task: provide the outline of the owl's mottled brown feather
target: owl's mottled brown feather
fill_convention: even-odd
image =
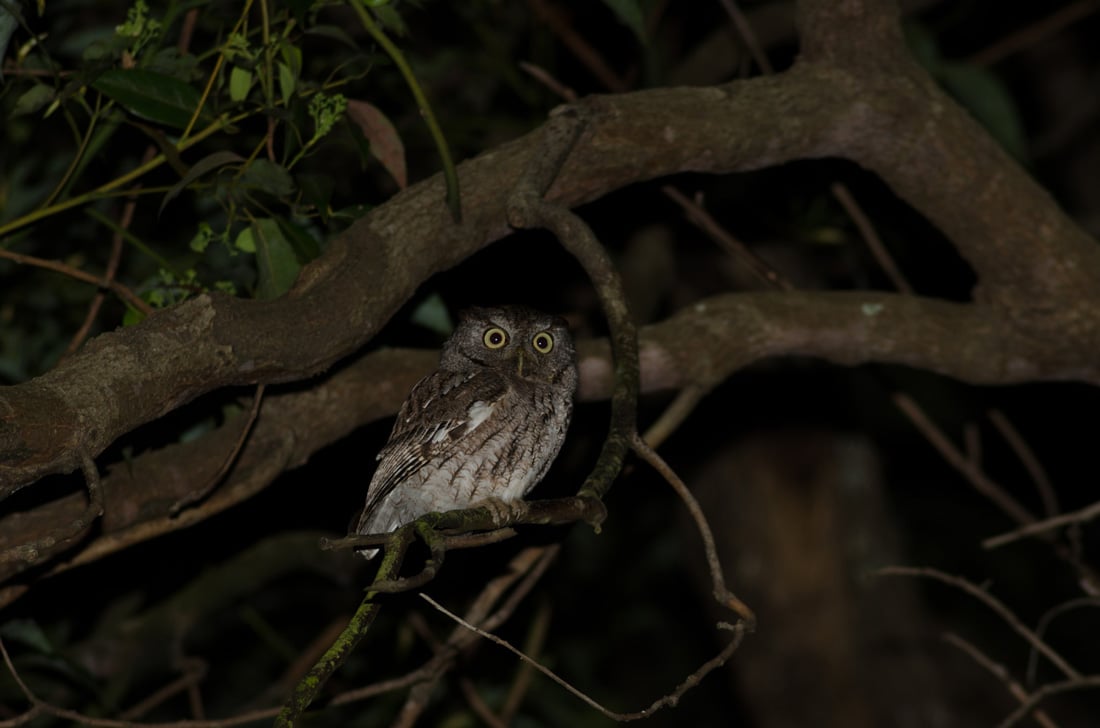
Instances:
[[[463,508],[491,497],[506,500],[521,498],[544,476],[559,449],[569,423],[577,376],[572,340],[563,321],[524,307],[469,310],[444,346],[440,369],[416,383],[400,411],[388,442],[378,455],[379,465],[368,488],[367,503],[354,531],[358,533],[386,533],[428,512]],[[552,336],[553,348],[545,353],[533,346],[534,338],[547,335]],[[491,348],[486,340],[489,331],[499,331],[506,342]],[[368,558],[377,551],[363,551]]]

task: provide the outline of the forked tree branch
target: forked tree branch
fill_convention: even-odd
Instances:
[[[725,173],[757,169],[796,159],[847,157],[874,172],[942,231],[973,266],[980,279],[974,302],[962,304],[897,294],[804,292],[733,294],[705,301],[642,333],[640,359],[643,391],[693,385],[710,387],[748,363],[772,356],[809,355],[844,364],[877,361],[903,364],[978,383],[1100,379],[1100,248],[908,57],[901,43],[894,2],[805,0],[800,5],[803,58],[785,73],[709,88],[660,89],[580,100],[589,122],[546,196],[552,203],[573,207],[629,184],[684,171]],[[288,296],[268,302],[205,294],[124,330],[98,336],[51,372],[23,384],[0,389],[0,498],[52,473],[80,468],[84,452],[94,457],[117,438],[206,392],[233,385],[287,382],[316,375],[365,345],[426,278],[457,263],[509,232],[505,195],[540,149],[541,129],[460,165],[465,221],[456,227],[441,201],[443,182],[438,177],[413,186],[367,215],[306,268]],[[102,480],[106,514],[100,538],[50,568],[62,569],[192,523],[248,497],[360,423],[392,413],[412,381],[432,365],[432,353],[377,352],[345,367],[306,392],[272,394],[231,476],[206,501],[172,519],[155,503],[178,500],[214,474],[227,455],[222,433],[136,458],[132,469],[114,468]],[[0,524],[0,547],[10,557],[0,573],[10,575],[58,554],[47,549],[31,562],[12,550],[36,540],[74,512],[71,497],[22,514],[8,514]],[[607,397],[612,373],[605,343],[582,346],[582,395]],[[360,408],[336,397],[354,388]]]

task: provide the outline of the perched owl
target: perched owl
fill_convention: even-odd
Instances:
[[[439,369],[416,383],[400,410],[388,441],[377,457],[379,463],[367,491],[366,505],[354,531],[360,534],[389,532],[427,513],[468,507],[491,497],[506,500],[520,499],[544,476],[562,444],[570,419],[578,379],[573,342],[564,320],[525,307],[511,306],[496,308],[474,308],[463,312],[452,336],[444,343]],[[372,559],[378,549],[368,549],[362,555]]]

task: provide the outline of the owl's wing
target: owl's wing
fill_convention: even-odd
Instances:
[[[435,371],[416,384],[399,412],[388,442],[378,455],[379,464],[368,489],[367,503],[358,521],[356,531],[360,533],[372,514],[397,485],[405,481],[430,462],[454,450],[456,443],[486,421],[507,390],[507,382],[492,369],[473,372]]]

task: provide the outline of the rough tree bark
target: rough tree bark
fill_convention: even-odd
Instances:
[[[943,232],[976,272],[980,284],[967,304],[880,292],[733,293],[704,301],[642,331],[643,390],[650,391],[696,383],[708,387],[760,358],[798,354],[844,363],[883,362],[907,365],[982,384],[1065,379],[1100,383],[1100,247],[907,55],[895,3],[887,0],[803,0],[798,4],[802,57],[785,73],[707,88],[668,88],[583,99],[592,121],[548,197],[574,207],[632,183],[686,171],[727,174],[804,159],[844,157],[873,172]],[[438,176],[407,189],[354,225],[303,271],[291,293],[274,301],[254,301],[210,293],[159,313],[139,325],[99,336],[80,352],[40,378],[0,390],[0,496],[79,467],[84,455],[96,456],[118,438],[207,392],[230,386],[311,380],[306,390],[272,394],[235,470],[208,501],[173,518],[169,508],[180,496],[198,489],[222,461],[240,423],[232,422],[198,440],[140,456],[126,467],[113,467],[102,479],[105,513],[95,539],[84,534],[31,554],[18,546],[36,541],[84,509],[83,493],[0,518],[0,576],[9,577],[37,564],[53,572],[195,522],[248,497],[356,426],[394,412],[409,384],[432,365],[433,353],[406,351],[360,351],[423,281],[509,234],[502,190],[510,188],[541,139],[540,129],[461,164],[464,222],[453,225]],[[583,397],[606,397],[610,372],[605,341],[581,342]],[[3,603],[23,592],[19,585],[0,593]]]

